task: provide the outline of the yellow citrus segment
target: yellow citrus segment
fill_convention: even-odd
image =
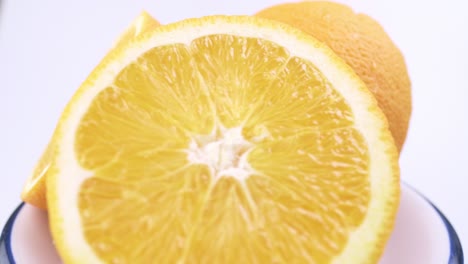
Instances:
[[[162,27],[111,54],[111,58],[86,81],[67,107],[59,125],[60,142],[52,174],[47,180],[52,230],[60,255],[68,263],[264,263],[376,263],[393,226],[399,196],[397,153],[384,117],[372,96],[351,69],[327,48],[314,39],[292,28],[257,18],[220,16],[189,20]]]
[[[49,144],[37,163],[32,173],[26,182],[21,194],[21,199],[26,202],[40,208],[47,209],[46,192],[46,176],[48,173],[49,168],[53,159],[56,141],[56,136],[54,135],[49,142]],[[125,45],[132,39],[158,26],[160,24],[147,13],[143,11],[131,24],[118,39],[114,45],[114,48],[118,48]]]
[[[119,262],[124,263],[148,263],[156,260],[161,263],[174,263],[176,254],[181,257],[189,230],[193,229],[198,212],[204,202],[204,195],[209,187],[209,172],[203,166],[191,166],[191,167],[173,171],[170,175],[160,175],[160,178],[137,183],[129,183],[124,181],[117,183],[96,176],[87,180],[82,186],[80,196],[81,219],[86,237],[91,246],[103,263]]]

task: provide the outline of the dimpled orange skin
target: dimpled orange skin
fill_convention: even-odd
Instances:
[[[357,14],[349,7],[345,5],[331,2],[313,1],[304,1],[304,2],[281,4],[264,9],[255,15],[282,22],[293,26],[309,34],[328,45],[332,50],[349,64],[364,82],[377,99],[379,106],[386,116],[397,148],[400,152],[406,139],[412,108],[411,97],[411,85],[403,55],[378,22],[364,14]]]

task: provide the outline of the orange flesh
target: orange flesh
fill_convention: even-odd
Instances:
[[[194,40],[190,45],[180,44],[153,48],[123,70],[113,84],[99,94],[82,120],[75,139],[75,151],[81,166],[93,172],[93,176],[84,182],[79,193],[79,205],[84,234],[94,251],[105,263],[150,263],[156,260],[161,263],[193,262],[208,263],[276,263],[327,263],[345,247],[348,235],[363,221],[370,200],[369,159],[366,144],[362,136],[353,126],[353,114],[346,102],[311,63],[292,55],[282,47],[265,40],[225,35],[211,35]],[[222,128],[242,127],[242,136],[251,145],[237,150],[236,155],[248,153],[247,161],[254,171],[244,181],[228,174],[216,177],[207,165],[190,162],[186,151],[194,140],[200,145],[213,134],[216,139],[222,138]]]

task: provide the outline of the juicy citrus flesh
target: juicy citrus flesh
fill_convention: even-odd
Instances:
[[[47,209],[46,192],[46,178],[53,159],[57,137],[53,135],[43,153],[39,159],[32,173],[27,180],[21,194],[21,199],[25,202],[42,209]],[[129,41],[158,26],[159,22],[154,19],[147,13],[144,10],[130,25],[121,35],[117,40],[114,45],[115,48],[126,45]]]
[[[130,252],[121,259],[125,262],[148,263],[154,258],[174,263],[181,259],[218,263],[237,260],[243,263],[285,261],[295,256],[298,261],[326,263],[343,249],[349,232],[361,223],[369,200],[368,155],[361,134],[352,127],[352,113],[342,97],[338,95],[311,63],[296,57],[291,57],[285,49],[265,40],[224,35],[213,35],[196,39],[189,45],[179,44],[157,47],[145,53],[120,73],[113,84],[99,94],[84,117],[76,136],[76,151],[81,166],[96,173],[82,184],[79,200],[81,213],[86,238],[96,244],[93,248],[102,260],[111,262],[116,256],[107,252]],[[199,146],[208,143],[195,139],[205,136],[205,141],[213,142],[224,136],[219,126],[230,129],[242,127],[241,137],[252,144],[234,154],[238,160],[243,153],[248,153],[247,162],[252,168],[246,179],[238,180],[236,170],[219,174],[221,168],[210,171],[206,164],[189,162],[188,152],[191,141]],[[227,140],[225,149],[237,143]],[[128,242],[126,247],[119,243],[122,239]],[[149,234],[152,239],[144,241]]]
[[[300,1],[302,2],[280,4],[266,8],[255,15],[288,24],[302,30],[326,44],[349,65],[353,68],[356,73],[363,81],[376,98],[380,107],[387,118],[397,148],[401,151],[406,138],[412,109],[411,94],[411,84],[403,55],[400,50],[378,22],[371,17],[364,14],[357,13],[347,5],[326,1]]]
[[[331,57],[338,66],[335,70],[353,80],[358,80],[344,64],[316,41],[290,28],[254,18],[215,17],[188,21],[165,27],[149,38],[137,41],[138,51],[131,61],[126,50],[116,52],[114,58],[125,57],[129,63],[119,62],[121,69],[116,71],[110,62],[113,74],[105,83],[95,79],[86,83],[66,111],[61,128],[62,139],[54,173],[49,181],[50,189],[51,226],[60,254],[71,263],[85,262],[120,263],[190,263],[330,263],[334,261],[349,263],[374,262],[380,255],[393,223],[398,196],[398,178],[396,165],[396,151],[383,121],[372,127],[380,136],[370,140],[388,140],[388,149],[380,149],[391,162],[382,164],[380,176],[375,173],[375,150],[369,144],[368,132],[356,125],[356,111],[320,69],[320,65],[297,55],[288,47],[264,37],[274,33],[299,43],[303,37],[309,48],[318,50]],[[377,120],[385,120],[361,83],[356,81],[357,93],[364,97],[365,111],[374,112]],[[80,101],[90,101],[85,110],[77,110]],[[166,39],[167,43],[150,45],[155,39]],[[71,150],[76,164],[67,164]],[[88,99],[87,90],[94,90],[92,99]],[[384,187],[382,194],[371,193]],[[75,129],[67,127],[73,122]],[[80,118],[73,117],[80,111]],[[383,175],[381,182],[374,182]]]

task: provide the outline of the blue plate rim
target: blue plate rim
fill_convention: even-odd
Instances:
[[[14,259],[12,250],[11,245],[11,236],[12,228],[17,216],[25,204],[26,203],[22,202],[16,208],[11,215],[7,221],[2,231],[0,238],[0,246],[3,242],[6,250],[6,255],[10,264],[14,264],[16,263]]]
[[[410,185],[405,183],[401,184],[413,191],[422,198],[435,210],[442,220],[445,226],[448,233],[450,244],[450,254],[448,264],[464,264],[464,256],[461,242],[457,233],[455,229],[448,219],[434,203],[426,197],[426,196]],[[0,245],[4,243],[8,260],[12,264],[16,263],[13,256],[11,245],[11,234],[12,228],[18,214],[26,203],[21,202],[13,212],[7,221],[5,225],[2,230],[0,237]]]
[[[423,194],[412,186],[406,183],[401,184],[405,186],[413,191],[427,202],[437,213],[443,222],[445,226],[448,233],[450,244],[450,254],[448,264],[464,264],[464,257],[462,245],[458,235],[453,226],[448,219],[436,205],[429,199]]]

